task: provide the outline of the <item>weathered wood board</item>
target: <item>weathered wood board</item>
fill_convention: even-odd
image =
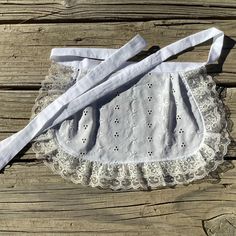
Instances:
[[[236,4],[234,0],[190,0],[186,1],[182,0],[168,0],[162,1],[150,0],[146,1],[140,0],[98,0],[100,1],[92,0],[1,0],[0,4],[1,8],[1,17],[0,21],[5,22],[23,23],[40,22],[85,22],[92,21],[96,22],[101,21],[130,21],[139,20],[146,21],[156,19],[213,19],[217,18],[220,19],[233,19],[236,15]]]
[[[146,51],[150,52],[152,46],[162,47],[192,33],[214,26],[224,31],[231,39],[226,39],[223,54],[226,58],[221,71],[217,68],[213,68],[212,72],[215,76],[217,83],[227,89],[226,96],[224,100],[230,111],[232,144],[229,149],[226,159],[233,161],[228,163],[228,170],[221,175],[221,179],[217,181],[210,178],[201,183],[148,192],[114,192],[107,190],[94,189],[69,183],[46,168],[41,161],[36,160],[29,146],[10,163],[0,175],[0,234],[5,235],[133,235],[185,235],[210,235],[236,236],[236,174],[234,166],[236,162],[236,148],[235,144],[236,134],[236,49],[234,42],[236,35],[236,4],[234,0],[163,1],[121,0],[117,1],[73,0],[56,1],[16,0],[2,0],[0,4],[0,135],[1,139],[5,138],[24,127],[27,123],[41,82],[47,74],[50,63],[49,58],[51,48],[64,46],[101,47],[118,48],[137,33],[141,34],[147,40],[148,44]],[[209,48],[209,42],[173,59],[181,61],[205,61]]]
[[[91,46],[96,47],[104,47],[117,48],[122,45],[135,35],[139,33],[147,40],[148,45],[146,49],[152,52],[152,47],[163,47],[183,37],[195,32],[214,26],[224,30],[226,35],[230,35],[232,38],[236,38],[236,32],[235,28],[236,20],[230,24],[226,21],[212,22],[198,21],[198,24],[192,20],[187,22],[182,20],[168,20],[163,21],[136,22],[128,23],[121,22],[117,23],[89,23],[85,24],[81,23],[73,24],[41,24],[7,25],[0,25],[0,87],[5,88],[12,88],[16,87],[27,88],[38,88],[42,80],[47,73],[49,65],[50,48],[57,47],[70,46],[87,47]],[[226,85],[231,86],[236,84],[235,79],[236,69],[235,65],[236,57],[236,51],[231,40],[226,38],[226,43],[224,47],[223,55],[229,53],[224,63],[222,72],[217,78],[218,82]],[[178,61],[189,61],[189,57],[193,61],[205,61],[208,54],[210,43],[198,47],[178,57]]]

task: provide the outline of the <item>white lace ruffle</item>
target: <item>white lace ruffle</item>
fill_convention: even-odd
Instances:
[[[62,150],[58,144],[53,128],[33,139],[33,148],[37,158],[43,160],[45,164],[52,169],[55,173],[59,174],[64,178],[73,182],[94,187],[107,188],[115,190],[140,189],[153,189],[180,184],[188,184],[196,180],[203,179],[220,165],[224,162],[224,157],[227,152],[227,148],[230,142],[229,135],[227,129],[227,123],[224,105],[219,98],[215,83],[210,75],[206,75],[206,70],[205,67],[182,74],[189,85],[205,121],[206,133],[204,141],[197,152],[190,156],[182,159],[152,162],[146,163],[106,164],[98,162],[86,160],[78,157],[74,157]],[[73,84],[73,71],[68,67],[52,63],[49,74],[43,82],[34,106],[32,110],[32,118],[45,107],[53,101]]]

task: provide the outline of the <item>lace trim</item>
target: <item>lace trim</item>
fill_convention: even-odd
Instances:
[[[33,140],[33,148],[37,158],[42,160],[53,172],[74,183],[79,183],[93,187],[108,188],[115,190],[142,189],[153,189],[180,184],[188,184],[194,181],[202,179],[206,177],[225,161],[223,157],[227,154],[227,148],[230,143],[229,134],[227,130],[227,123],[224,105],[219,98],[219,94],[216,89],[216,85],[211,76],[207,75],[205,67],[182,74],[189,85],[205,121],[206,133],[204,141],[198,151],[192,155],[182,159],[152,162],[146,163],[106,164],[71,156],[63,150],[57,143],[53,128],[40,135]],[[43,82],[34,106],[32,110],[32,115],[31,119],[39,112],[73,84],[73,71],[68,67],[57,64],[53,62],[49,71],[49,74]]]

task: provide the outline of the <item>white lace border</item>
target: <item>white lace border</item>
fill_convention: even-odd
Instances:
[[[196,180],[203,179],[220,165],[224,162],[224,156],[226,155],[228,146],[230,142],[229,134],[227,130],[227,123],[226,114],[223,102],[219,99],[219,95],[216,89],[216,85],[212,77],[207,75],[205,66],[199,69],[191,71],[184,74],[185,79],[188,83],[204,119],[206,130],[206,135],[203,142],[198,151],[192,155],[185,158],[174,160],[158,161],[146,163],[129,163],[119,164],[115,163],[109,164],[86,160],[78,157],[74,157],[64,151],[57,143],[53,128],[40,135],[33,140],[33,150],[36,154],[36,158],[43,160],[44,164],[50,168],[55,173],[60,175],[65,179],[77,184],[79,183],[83,185],[102,188],[109,188],[113,190],[144,189],[154,189],[181,184],[188,184]],[[72,78],[73,71],[68,67],[56,63],[52,63],[49,74],[43,82],[34,106],[32,110],[32,115],[31,119],[58,96],[62,94],[73,83]]]

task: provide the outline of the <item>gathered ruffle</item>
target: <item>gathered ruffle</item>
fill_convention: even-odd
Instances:
[[[188,184],[196,180],[202,179],[215,170],[224,162],[224,156],[226,155],[228,146],[230,142],[229,134],[227,130],[227,122],[224,104],[220,99],[216,89],[216,85],[212,77],[207,75],[205,66],[188,72],[180,73],[187,82],[196,101],[203,117],[206,129],[204,140],[198,150],[190,156],[174,160],[160,160],[152,162],[130,163],[114,163],[108,164],[84,159],[80,157],[75,157],[65,152],[57,142],[54,129],[50,129],[33,140],[33,149],[38,159],[40,159],[57,174],[61,175],[64,178],[73,182],[94,187],[107,188],[114,190],[143,189],[153,189],[180,184]],[[71,68],[53,62],[48,75],[43,82],[34,106],[32,110],[32,115],[31,119],[36,116],[39,112],[63,93],[74,83],[73,78],[73,72]]]

